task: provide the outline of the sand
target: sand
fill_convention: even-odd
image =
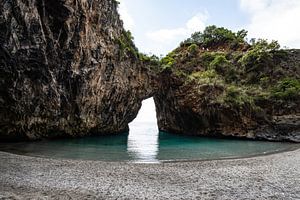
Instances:
[[[133,163],[67,160],[60,160],[22,156],[9,153],[0,152],[0,199],[130,199],[218,199],[222,200],[231,199],[280,199],[284,200],[295,199],[300,199],[300,149],[271,155],[239,159],[207,161],[166,163],[156,164],[137,164]]]

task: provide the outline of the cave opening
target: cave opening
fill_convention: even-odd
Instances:
[[[150,162],[157,162],[158,147],[159,143],[158,138],[159,140],[159,134],[156,117],[156,110],[154,101],[153,97],[142,101],[142,106],[137,116],[134,121],[129,124],[130,130],[128,138],[127,150],[129,154],[137,160],[140,160]]]

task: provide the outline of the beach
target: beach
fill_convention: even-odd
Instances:
[[[61,160],[31,157],[0,152],[0,199],[223,199],[300,199],[300,149],[292,151],[268,155],[248,158],[206,161],[174,162],[155,164],[144,164],[121,162],[83,161],[77,160]]]

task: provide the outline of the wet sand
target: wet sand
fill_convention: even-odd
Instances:
[[[116,162],[111,163],[107,162],[68,160],[60,160],[30,157],[0,152],[0,199],[131,199],[218,199],[222,200],[229,199],[282,199],[286,200],[293,199],[300,199],[300,148],[298,150],[263,156],[239,159],[206,161],[190,162],[181,162],[154,164],[140,164]]]

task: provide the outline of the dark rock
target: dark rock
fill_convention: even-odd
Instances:
[[[189,47],[181,46],[168,55],[174,60],[172,66],[163,71],[160,77],[161,81],[159,91],[154,95],[157,113],[158,126],[161,131],[171,132],[181,134],[214,137],[230,137],[263,140],[300,142],[300,98],[299,87],[296,96],[291,99],[281,99],[276,97],[272,97],[272,88],[287,77],[300,81],[300,50],[284,50],[284,58],[273,57],[275,64],[264,66],[258,69],[263,71],[257,71],[264,77],[269,76],[269,81],[267,86],[263,86],[258,83],[245,83],[250,75],[242,71],[242,66],[231,58],[237,55],[243,56],[245,53],[238,50],[232,50],[224,48],[209,50],[200,49],[192,55],[187,53]],[[202,60],[208,56],[214,57],[221,55],[227,56],[228,60],[225,66],[225,70],[231,67],[237,75],[238,79],[231,82],[226,80],[227,73],[222,70],[219,74],[214,70],[213,78],[201,77],[204,72],[209,72],[211,65],[207,66],[207,60]],[[230,96],[228,91],[231,86],[236,90]],[[259,88],[254,91],[253,88]]]
[[[251,45],[240,42],[233,44],[220,44],[221,40],[212,47],[190,46],[183,44],[171,54],[166,66],[156,69],[151,59],[144,59],[133,44],[130,34],[123,29],[123,25],[117,12],[117,2],[113,0],[74,1],[68,0],[1,0],[0,5],[0,140],[35,139],[57,137],[78,137],[93,134],[114,134],[128,131],[128,125],[136,116],[144,99],[154,96],[157,112],[159,130],[184,134],[221,137],[231,137],[300,142],[299,136],[300,94],[294,94],[293,100],[279,100],[275,98],[259,98],[258,91],[251,91],[251,87],[256,87],[263,94],[282,79],[287,77],[300,80],[300,50],[266,51],[266,59],[259,59],[259,63],[254,66],[250,64],[243,66],[237,61],[247,53]],[[209,63],[218,55],[227,60],[225,66],[215,66],[213,82],[206,77],[201,80],[190,80],[190,75],[195,79],[203,72],[209,72]],[[238,89],[232,93],[237,102],[227,102],[228,89],[233,85]],[[242,95],[251,99],[255,97],[253,101],[244,101]],[[269,86],[262,85],[265,77]],[[202,59],[203,54],[208,57]]]
[[[30,139],[37,139],[45,137],[76,136],[83,136],[91,134],[100,134],[124,132],[128,130],[128,123],[134,119],[141,106],[141,101],[153,95],[154,90],[152,73],[147,66],[138,59],[122,52],[118,41],[125,33],[122,22],[117,12],[117,2],[113,0],[75,1],[67,0],[37,0],[29,1],[17,0],[7,1],[0,1],[0,140],[25,138]]]

